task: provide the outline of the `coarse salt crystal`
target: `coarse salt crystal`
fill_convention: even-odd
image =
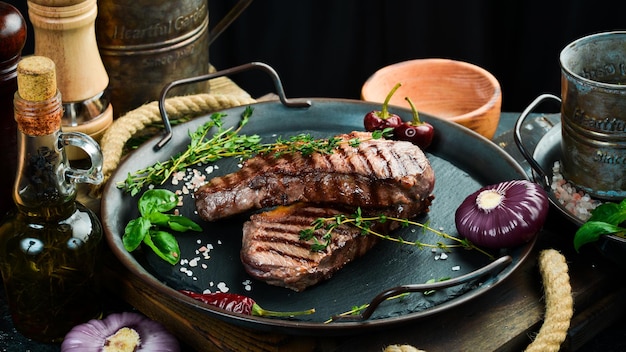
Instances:
[[[229,289],[225,282],[221,282],[219,283],[218,283],[217,287],[220,291],[225,293],[229,291]]]
[[[459,266],[454,266],[450,269],[452,269],[452,271],[458,271],[462,268]]]

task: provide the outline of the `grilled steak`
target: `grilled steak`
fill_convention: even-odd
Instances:
[[[345,140],[356,138],[363,140],[356,148],[348,143],[342,143],[330,154],[314,153],[307,157],[295,152],[278,157],[271,155],[259,155],[247,160],[239,171],[220,177],[214,178],[195,192],[196,207],[200,216],[208,222],[250,210],[279,205],[286,205],[299,202],[332,204],[351,208],[380,209],[415,203],[422,204],[430,196],[434,186],[434,174],[429,162],[420,148],[408,142],[393,141],[382,139],[371,139],[371,134],[363,132],[354,132],[339,137]],[[423,206],[422,211],[426,210],[428,206]]]
[[[300,239],[300,230],[311,228],[313,221],[322,217],[333,217],[339,214],[349,215],[351,212],[313,205],[298,203],[287,207],[279,207],[274,210],[254,215],[244,224],[241,257],[242,262],[247,272],[253,277],[272,285],[286,287],[296,291],[301,291],[323,280],[330,278],[335,272],[354,259],[363,255],[378,242],[378,237],[371,235],[363,235],[358,228],[348,225],[341,225],[333,231],[330,244],[322,251],[310,251],[314,240],[305,241]],[[422,211],[420,206],[401,206],[389,208],[382,212],[389,216],[410,218]],[[372,228],[379,233],[387,233],[400,225],[396,222],[375,223]],[[315,231],[315,235],[321,243],[326,230],[320,229]]]

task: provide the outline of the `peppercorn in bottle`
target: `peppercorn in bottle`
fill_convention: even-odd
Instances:
[[[102,155],[96,142],[84,134],[75,132],[65,133],[61,131],[61,119],[63,112],[60,93],[57,89],[55,67],[52,60],[39,56],[32,56],[22,60],[17,67],[17,91],[14,98],[14,112],[18,128],[18,169],[12,195],[17,209],[0,226],[0,267],[11,314],[16,329],[25,336],[41,342],[60,341],[73,326],[99,316],[101,312],[97,274],[99,270],[100,254],[102,243],[102,226],[93,212],[76,201],[76,182],[99,183],[102,179],[101,167]],[[83,149],[90,156],[91,164],[87,169],[73,169],[67,159],[64,148],[69,144]]]

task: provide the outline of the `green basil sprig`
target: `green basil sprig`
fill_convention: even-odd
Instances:
[[[152,189],[144,192],[138,202],[138,207],[141,215],[139,218],[131,220],[126,226],[122,240],[124,246],[127,251],[131,252],[137,249],[142,242],[153,250],[162,259],[173,265],[179,262],[180,258],[180,250],[175,236],[165,230],[164,228],[179,232],[192,231],[202,231],[201,227],[190,219],[184,216],[164,213],[175,208],[178,202],[176,194],[168,190],[162,189]]]
[[[588,221],[583,224],[577,231],[574,238],[574,246],[577,252],[582,245],[597,241],[603,235],[615,235],[626,239],[626,209],[626,198],[619,203],[608,202],[600,205],[592,211],[592,214]]]

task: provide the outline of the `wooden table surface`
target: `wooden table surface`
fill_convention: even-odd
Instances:
[[[228,324],[212,317],[197,318],[198,314],[193,309],[173,300],[157,298],[154,289],[142,281],[130,275],[126,269],[117,265],[110,266],[106,272],[107,281],[111,290],[136,308],[152,318],[163,322],[193,349],[215,351],[381,351],[389,344],[409,344],[427,351],[522,351],[540,328],[545,307],[542,295],[542,283],[537,264],[537,257],[541,250],[551,248],[561,251],[566,257],[570,270],[570,279],[574,296],[575,311],[568,337],[561,349],[574,351],[626,312],[626,301],[622,299],[626,291],[623,281],[614,279],[620,274],[620,270],[602,258],[593,247],[583,248],[579,254],[573,250],[572,241],[575,227],[555,211],[551,211],[544,230],[540,235],[536,246],[526,262],[509,277],[493,289],[483,295],[449,311],[387,330],[344,336],[293,336],[256,330]],[[502,114],[500,133],[514,124],[517,114]]]

